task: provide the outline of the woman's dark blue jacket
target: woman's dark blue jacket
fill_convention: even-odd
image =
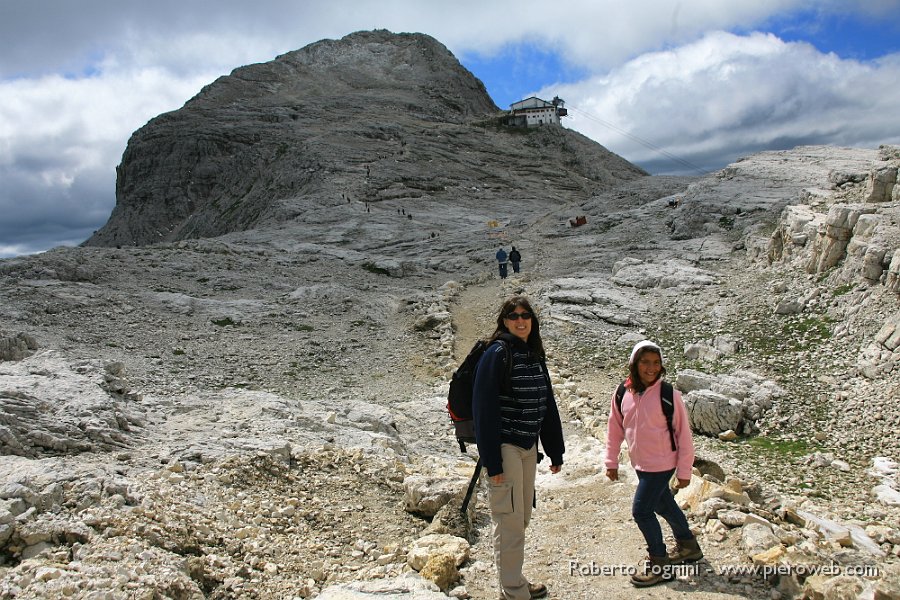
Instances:
[[[551,460],[551,465],[562,465],[565,450],[561,422],[545,361],[533,353],[524,341],[510,334],[502,334],[500,338],[510,350],[509,355],[499,340],[490,345],[478,363],[473,390],[473,413],[479,454],[490,477],[503,472],[500,449],[501,443],[510,443],[525,449],[532,447],[539,437],[543,451]],[[512,359],[512,370],[507,367],[507,356]],[[510,378],[509,386],[504,383],[509,372]]]

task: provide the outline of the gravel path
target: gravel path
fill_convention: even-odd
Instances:
[[[645,554],[641,536],[630,516],[630,506],[634,488],[634,473],[628,469],[624,482],[612,483],[605,479],[603,467],[604,442],[589,435],[576,419],[563,420],[567,450],[563,472],[555,476],[549,473],[546,462],[538,467],[538,505],[528,530],[526,546],[526,573],[532,580],[546,583],[551,591],[550,598],[594,600],[598,598],[636,597],[626,574]],[[705,599],[760,597],[768,593],[762,580],[730,581],[716,572],[716,565],[735,564],[737,555],[733,543],[714,546],[703,545],[710,560],[699,563],[697,575],[686,573],[675,582],[639,593],[646,598],[668,598],[687,597]],[[456,354],[460,359],[477,338],[487,336],[493,329],[496,311],[504,297],[520,288],[523,282],[520,278],[512,277],[502,283],[496,279],[466,288],[453,305],[453,318],[456,334]],[[463,570],[465,587],[473,598],[494,598],[497,590],[484,478],[479,497],[476,542],[473,546],[471,564]]]

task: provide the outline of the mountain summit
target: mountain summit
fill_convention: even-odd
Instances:
[[[451,205],[482,207],[513,198],[521,202],[564,203],[585,199],[592,192],[645,174],[642,170],[581,135],[557,126],[517,130],[503,125],[502,114],[481,83],[443,45],[428,35],[374,31],[353,33],[339,40],[323,40],[264,63],[244,66],[210,84],[178,110],[158,116],[132,135],[117,171],[116,206],[107,224],[84,244],[96,246],[141,245],[226,234],[294,220],[319,219],[324,209],[392,202],[415,212],[417,203],[428,199]]]

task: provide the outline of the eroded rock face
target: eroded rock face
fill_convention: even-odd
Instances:
[[[74,369],[63,360],[49,354],[36,356],[25,365],[18,363],[7,363],[0,369],[3,385],[0,395],[0,413],[2,420],[0,427],[0,453],[31,457],[51,456],[93,451],[108,451],[126,447],[147,423],[144,409],[134,402],[139,398],[131,393],[122,371],[115,375],[97,365],[86,364]]]
[[[132,186],[122,209],[98,243],[199,235],[202,226],[255,230],[140,249],[95,247],[58,250],[0,263],[0,321],[36,337],[43,352],[19,362],[0,363],[0,393],[17,441],[36,457],[0,456],[0,560],[6,561],[0,589],[40,598],[127,594],[135,586],[162,597],[446,598],[411,568],[441,554],[420,541],[434,536],[454,542],[465,589],[450,590],[450,597],[490,597],[495,591],[483,488],[461,515],[459,501],[473,462],[459,459],[445,410],[446,380],[475,336],[491,331],[499,298],[525,292],[536,304],[559,408],[599,439],[587,441],[578,425],[569,430],[564,477],[542,476],[534,556],[593,556],[598,540],[630,560],[637,531],[619,527],[631,486],[597,486],[611,393],[623,376],[622,364],[634,342],[650,337],[661,341],[680,390],[735,407],[727,424],[711,409],[709,435],[725,428],[808,444],[814,454],[798,457],[759,452],[739,470],[762,484],[743,483],[706,464],[685,492],[711,564],[770,563],[802,554],[822,564],[872,557],[864,544],[834,527],[795,525],[768,486],[799,495],[805,510],[827,501],[843,519],[859,519],[895,566],[899,550],[895,461],[875,481],[863,472],[872,456],[896,456],[897,436],[871,434],[900,428],[894,394],[900,376],[895,296],[875,284],[833,285],[847,264],[820,278],[804,272],[818,227],[828,215],[828,169],[845,202],[877,209],[858,218],[846,253],[872,277],[891,255],[889,203],[864,203],[861,193],[873,152],[812,148],[754,156],[701,181],[647,176],[612,189],[635,168],[571,132],[547,127],[511,134],[476,114],[474,95],[463,109],[429,90],[369,88],[364,99],[353,86],[373,80],[338,63],[298,91],[275,76],[305,77],[333,53],[363,42],[361,63],[374,72],[393,42],[377,33],[310,48],[308,65],[295,56],[218,81],[181,111],[136,134],[122,185]],[[782,238],[785,264],[749,264],[737,254],[759,232],[758,258],[764,259],[774,217],[798,197],[805,203]],[[612,597],[622,589],[618,578],[574,577],[547,564],[548,583],[558,597]],[[493,253],[502,232],[523,251],[523,274],[498,283]],[[761,584],[720,580],[721,591],[762,598]],[[697,355],[713,373],[691,372],[678,350],[698,341]],[[31,433],[61,431],[71,443],[62,449],[41,446]],[[698,434],[694,442],[714,459],[731,446]],[[759,541],[732,531],[751,524],[764,526]],[[433,572],[443,587],[454,579],[453,565]],[[753,368],[786,386],[782,399]],[[567,226],[574,210],[589,217],[581,228]],[[854,355],[868,342],[872,355],[857,367]],[[40,363],[55,352],[65,364]],[[619,501],[623,511],[596,510]],[[104,433],[121,444],[100,445]]]
[[[296,219],[314,223],[349,203],[354,205],[405,201],[412,221],[416,203],[435,197],[457,200],[470,198],[475,184],[481,196],[486,181],[507,191],[533,187],[535,195],[546,196],[547,180],[559,183],[551,188],[587,190],[646,173],[579,134],[557,127],[542,127],[540,142],[500,126],[499,111],[482,85],[443,45],[427,35],[374,31],[353,33],[339,40],[323,40],[265,63],[244,66],[210,84],[180,109],[157,117],[132,135],[117,171],[116,206],[108,223],[85,243],[100,246],[142,245],[218,235]]]
[[[38,344],[36,340],[33,336],[22,333],[3,337],[0,333],[0,361],[16,361],[21,360],[34,353],[38,348]]]

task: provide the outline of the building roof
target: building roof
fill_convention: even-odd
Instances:
[[[519,101],[510,105],[510,110],[514,111],[532,108],[551,108],[555,106],[552,103],[533,96],[532,97]]]

